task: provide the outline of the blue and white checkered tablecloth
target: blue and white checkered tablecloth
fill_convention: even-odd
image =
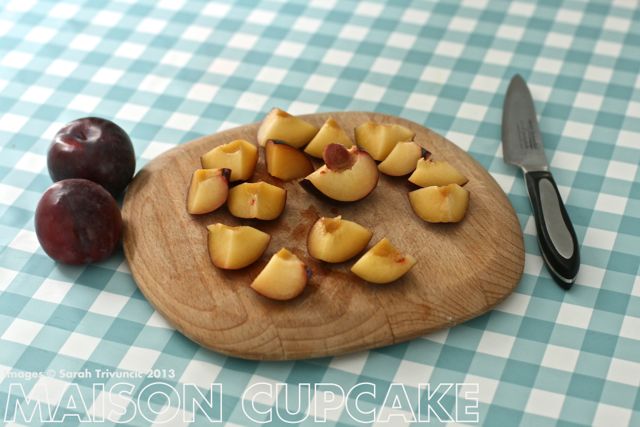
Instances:
[[[445,393],[439,403],[453,414],[459,395],[477,396],[479,423],[489,426],[640,426],[640,6],[635,0],[443,1],[247,0],[227,1],[145,0],[1,0],[0,5],[0,416],[9,425],[40,425],[36,404],[46,413],[52,407],[64,425],[78,425],[101,411],[107,415],[105,426],[128,420],[130,425],[210,425],[202,410],[161,394],[148,395],[158,380],[179,391],[181,384],[196,384],[205,393],[212,383],[221,418],[228,425],[255,425],[272,417],[270,425],[281,425],[295,418],[282,416],[286,383],[291,399],[298,383],[311,383],[311,399],[300,398],[306,426],[313,424],[320,392],[312,386],[327,382],[345,389],[372,382],[377,388],[374,395],[336,397],[326,425],[359,425],[352,413],[354,403],[377,414],[364,424],[408,426],[421,398],[419,384],[468,383]],[[58,265],[44,254],[34,234],[33,212],[41,194],[51,183],[46,167],[46,152],[53,134],[67,121],[90,114],[110,118],[126,129],[134,141],[139,167],[166,149],[206,134],[258,120],[274,105],[295,113],[340,110],[369,110],[398,115],[425,125],[450,138],[487,168],[508,194],[525,232],[526,271],[514,294],[492,312],[461,325],[402,344],[341,357],[279,363],[242,361],[204,350],[172,329],[152,308],[137,289],[121,252],[103,263],[81,267]],[[582,268],[574,289],[566,293],[553,283],[540,258],[530,208],[520,171],[503,163],[500,141],[501,108],[508,80],[519,72],[529,81],[538,111],[547,155],[581,243]],[[96,372],[149,372],[155,375],[123,380]],[[271,384],[277,392],[247,395],[253,384]],[[403,386],[407,399],[385,399],[393,384]],[[466,420],[440,420],[432,414],[429,425],[460,425]],[[135,406],[138,397],[149,404]],[[131,389],[113,387],[124,382]]]

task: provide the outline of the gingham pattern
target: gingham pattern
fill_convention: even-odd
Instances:
[[[418,383],[467,382],[480,384],[480,420],[484,425],[607,426],[640,425],[640,177],[640,10],[634,0],[508,2],[479,0],[361,2],[326,0],[208,2],[178,0],[112,1],[57,1],[4,0],[0,10],[0,372],[58,370],[175,368],[176,378],[168,382],[223,383],[223,418],[231,425],[253,425],[242,412],[241,398],[248,385],[257,382],[335,382],[347,389],[355,383],[372,382],[385,391],[390,382],[402,382],[412,391]],[[134,142],[140,166],[167,148],[205,134],[257,120],[273,105],[298,113],[337,110],[372,110],[401,116],[425,124],[456,142],[489,170],[509,195],[525,231],[526,271],[515,293],[496,310],[462,325],[403,344],[344,357],[285,363],[256,363],[229,358],[202,349],[168,327],[137,290],[121,253],[101,264],[78,268],[58,265],[44,255],[34,235],[33,212],[41,193],[50,185],[45,156],[51,136],[65,122],[90,113],[113,119],[128,131]],[[501,105],[509,78],[518,71],[529,81],[540,117],[545,148],[581,244],[582,266],[575,288],[566,293],[553,283],[540,258],[529,204],[519,170],[503,163],[500,142]],[[56,401],[72,380],[43,378],[24,384],[30,398]],[[9,398],[9,380],[0,376],[0,414]],[[334,415],[337,425],[356,424],[344,410]],[[89,400],[92,380],[75,379]],[[366,406],[380,408],[384,393]],[[131,425],[149,424],[138,415]],[[150,379],[137,380],[137,393]],[[196,425],[207,425],[205,418],[196,416]],[[451,407],[454,401],[449,395],[443,402]]]

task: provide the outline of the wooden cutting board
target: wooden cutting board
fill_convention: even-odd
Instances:
[[[470,205],[465,219],[460,224],[430,224],[422,221],[412,212],[407,195],[409,188],[406,179],[381,176],[377,187],[367,198],[355,203],[337,206],[306,193],[297,182],[283,183],[266,174],[263,149],[253,181],[262,180],[282,186],[288,191],[287,204],[282,216],[275,221],[242,220],[232,217],[224,207],[213,213],[201,216],[191,216],[186,212],[185,199],[192,172],[200,167],[199,156],[216,146],[240,138],[255,142],[259,123],[252,124],[210,135],[179,146],[157,157],[138,173],[127,191],[123,209],[125,254],[137,285],[152,305],[174,326],[185,335],[205,347],[227,354],[250,359],[298,359],[333,355],[397,343],[457,324],[486,312],[511,293],[521,277],[524,262],[523,239],[519,222],[505,194],[485,169],[462,150],[441,136],[415,123],[395,117],[373,113],[351,112],[302,116],[319,127],[331,114],[349,134],[354,127],[368,120],[405,125],[416,132],[415,141],[430,150],[435,158],[449,161],[469,178]],[[331,265],[313,260],[306,251],[306,234],[318,217],[339,215],[373,229],[374,233],[370,246],[386,236],[402,250],[416,257],[417,265],[398,282],[387,285],[370,285],[350,273],[351,262]],[[240,271],[223,271],[213,266],[207,252],[207,225],[216,222],[232,225],[251,225],[271,234],[272,240],[265,254],[257,263]],[[248,286],[271,256],[282,247],[290,248],[312,269],[313,276],[302,295],[290,302],[274,302],[256,293]]]

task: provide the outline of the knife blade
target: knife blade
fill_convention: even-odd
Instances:
[[[509,84],[503,106],[502,129],[503,155],[505,162],[520,167],[523,171],[535,221],[538,240],[542,256],[554,280],[565,289],[569,289],[575,281],[580,265],[579,247],[574,229],[548,165],[543,145],[532,96],[524,79],[519,75],[515,75]]]

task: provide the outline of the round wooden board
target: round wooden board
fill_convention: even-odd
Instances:
[[[186,211],[186,195],[192,172],[200,166],[199,156],[216,146],[241,137],[255,143],[258,123],[225,131],[181,145],[157,157],[139,172],[127,191],[123,209],[125,253],[135,281],[150,303],[178,330],[202,346],[227,354],[250,359],[296,359],[334,355],[393,344],[459,323],[484,313],[511,293],[521,277],[524,263],[523,238],[517,217],[505,194],[486,170],[462,150],[441,136],[415,123],[396,117],[373,113],[350,112],[306,115],[305,119],[319,127],[331,114],[349,134],[354,127],[368,120],[400,124],[416,131],[415,141],[430,150],[435,158],[447,160],[469,178],[470,205],[464,220],[458,224],[430,224],[422,221],[412,212],[407,195],[409,188],[405,178],[391,178],[381,174],[377,188],[365,200],[345,205],[334,205],[305,192],[297,182],[283,183],[266,174],[263,149],[253,181],[262,180],[284,187],[288,191],[286,208],[280,218],[274,221],[240,220],[230,215],[225,207],[209,215],[191,216]],[[386,236],[400,249],[416,257],[417,265],[399,281],[388,285],[370,285],[349,272],[352,262],[330,265],[313,260],[306,251],[306,234],[318,217],[339,215],[372,229],[374,233],[370,246]],[[232,225],[248,224],[271,234],[272,240],[266,252],[257,263],[241,271],[223,271],[213,266],[207,252],[207,225],[216,222]],[[271,256],[282,247],[290,248],[312,269],[313,276],[302,295],[289,302],[274,302],[256,293],[248,286]]]

